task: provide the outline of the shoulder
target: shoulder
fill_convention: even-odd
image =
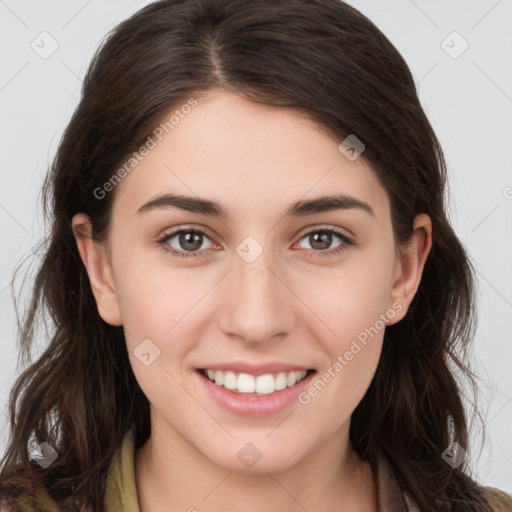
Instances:
[[[59,508],[55,502],[44,489],[41,485],[36,485],[36,490],[35,495],[26,496],[20,497],[15,499],[14,509],[4,500],[0,501],[0,512],[34,512],[43,510],[46,512],[59,512]]]
[[[483,489],[485,496],[489,502],[495,512],[512,512],[512,495],[511,495],[492,487],[487,487]]]
[[[12,512],[12,510],[7,504],[5,501],[0,501],[0,512]]]
[[[58,512],[57,504],[49,498],[47,494],[40,494],[36,500],[23,500],[17,503],[17,507],[16,512],[21,511],[26,512],[38,512],[42,510],[46,512]],[[0,512],[15,512],[5,501],[0,501]],[[78,505],[80,504],[76,502],[77,508],[80,512],[92,512],[92,510],[88,508]]]

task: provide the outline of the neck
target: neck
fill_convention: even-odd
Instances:
[[[231,508],[240,512],[279,511],[300,512],[325,509],[338,510],[342,504],[345,512],[360,510],[371,512],[377,511],[377,498],[375,478],[368,463],[361,461],[349,445],[347,424],[344,442],[338,444],[333,450],[333,443],[327,443],[317,447],[305,458],[295,465],[278,472],[237,473],[214,464],[174,431],[165,431],[165,438],[155,432],[135,454],[135,473],[140,512],[162,512],[170,509],[194,512],[220,512]]]

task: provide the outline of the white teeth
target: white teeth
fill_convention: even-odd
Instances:
[[[234,390],[232,389],[237,389],[238,385],[237,382],[237,378],[234,372],[229,371],[224,374],[224,387],[227,389]]]
[[[255,392],[256,382],[254,377],[248,374],[240,373],[238,377],[237,386],[238,391],[245,393],[251,393]]]
[[[216,370],[218,371],[215,371],[214,379],[216,384],[219,385],[223,385],[224,383],[224,376],[223,372]]]
[[[294,385],[305,377],[307,373],[306,371],[281,372],[277,374],[265,374],[256,377],[246,373],[237,374],[231,371],[226,372],[208,369],[205,372],[209,380],[220,386],[224,386],[227,389],[243,393],[256,393],[262,395],[267,395]]]
[[[295,384],[297,379],[296,380],[296,376],[294,374],[295,372],[288,374],[286,381],[287,386],[289,387]]]
[[[275,386],[274,377],[269,374],[265,374],[257,377],[256,382],[256,387],[255,392],[262,394],[272,394],[275,390]]]
[[[287,384],[286,374],[284,372],[280,372],[277,376],[275,380],[275,389],[277,390],[281,390],[286,388]]]

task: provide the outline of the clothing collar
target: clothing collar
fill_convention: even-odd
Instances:
[[[125,435],[122,443],[112,460],[107,476],[105,495],[105,506],[107,512],[140,512],[138,501],[135,479],[134,460],[135,451],[134,448],[134,434],[132,428]]]

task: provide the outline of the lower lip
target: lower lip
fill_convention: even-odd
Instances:
[[[261,396],[239,394],[225,388],[217,385],[212,382],[198,370],[196,372],[206,391],[219,405],[232,412],[240,415],[258,417],[268,416],[279,413],[292,405],[297,399],[298,395],[308,387],[316,372],[312,372],[306,376],[303,380],[293,386],[277,391],[272,394]]]

